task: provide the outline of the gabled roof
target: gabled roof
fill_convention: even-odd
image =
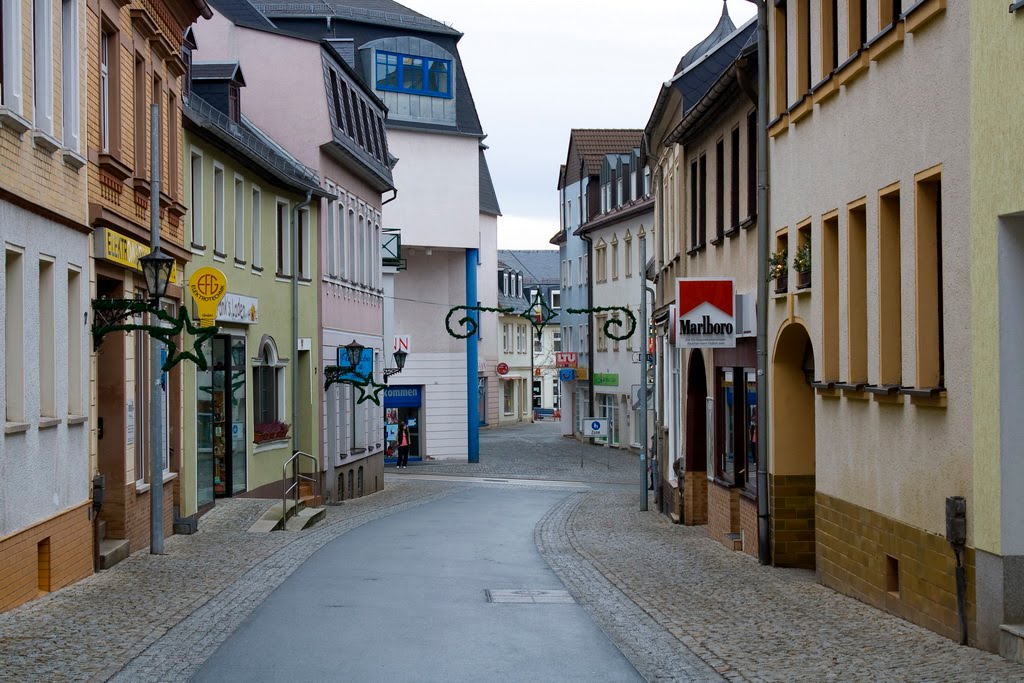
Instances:
[[[449,25],[426,16],[392,0],[342,0],[311,2],[307,0],[276,0],[272,2],[256,2],[256,6],[268,16],[332,16],[356,22],[401,28],[461,37],[461,33]]]
[[[723,9],[721,17],[714,30],[703,40],[688,51],[681,59],[674,73],[678,74],[690,66],[712,48],[737,29],[729,16],[727,3],[723,1]]]
[[[521,271],[524,276],[524,287],[528,285],[558,285],[561,281],[559,250],[498,250],[499,259],[511,268]]]
[[[570,135],[569,154],[576,158],[567,158],[563,180],[565,185],[579,179],[581,158],[583,163],[583,174],[587,176],[599,174],[606,154],[615,153],[626,154],[640,146],[644,132],[640,129],[572,129]]]
[[[496,216],[502,215],[489,169],[483,146],[479,151],[479,211],[484,214]]]
[[[244,86],[245,82],[240,66],[239,62],[235,61],[213,62],[197,62],[192,63],[191,74],[192,81],[219,80],[234,81]]]
[[[221,14],[236,25],[254,29],[271,30],[276,28],[273,23],[247,0],[210,0],[210,4]]]

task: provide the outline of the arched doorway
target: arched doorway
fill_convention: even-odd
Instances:
[[[701,525],[707,523],[707,404],[708,392],[706,367],[702,351],[696,348],[690,352],[687,373],[685,412],[685,430],[684,471],[681,481],[683,493],[683,520],[686,525]]]
[[[771,390],[772,444],[770,483],[770,526],[773,563],[778,566],[815,568],[815,393],[811,384],[814,380],[814,354],[812,344],[803,323],[787,323],[780,331],[776,341],[772,366]]]

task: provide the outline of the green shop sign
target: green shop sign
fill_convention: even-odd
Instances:
[[[593,382],[594,386],[600,386],[617,387],[619,384],[619,377],[617,373],[594,373],[593,378]]]

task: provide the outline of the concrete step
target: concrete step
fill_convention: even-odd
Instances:
[[[129,552],[130,542],[126,539],[111,539],[100,541],[100,569],[108,569],[125,559],[129,556]]]
[[[727,533],[726,538],[730,540],[732,544],[732,549],[738,551],[742,550],[742,537],[740,533]]]
[[[320,496],[315,496],[311,493],[300,496],[300,501],[308,508],[315,508],[323,506],[323,498]]]
[[[326,508],[322,507],[318,508],[306,508],[295,515],[288,520],[284,528],[288,531],[298,531],[310,528],[326,516]]]
[[[1000,641],[1000,653],[1004,658],[1017,663],[1024,664],[1024,624],[1005,624],[1001,626]]]
[[[266,533],[284,529],[288,520],[306,509],[306,502],[300,499],[297,505],[294,500],[289,499],[283,509],[281,503],[275,503],[247,530],[251,533]]]
[[[98,531],[99,539],[102,540],[106,539],[107,521],[102,519],[98,521]]]

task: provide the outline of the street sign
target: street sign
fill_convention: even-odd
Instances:
[[[497,365],[497,373],[502,376],[506,375],[509,371],[509,367],[506,363],[502,362]]]
[[[609,421],[604,418],[585,418],[583,422],[583,437],[607,437],[609,434]]]

